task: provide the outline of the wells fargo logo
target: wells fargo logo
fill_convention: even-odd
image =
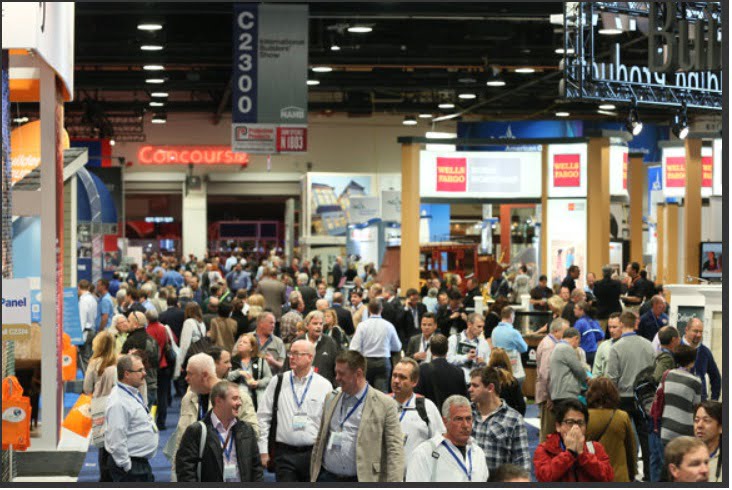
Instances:
[[[666,160],[666,187],[686,187],[686,159],[683,157],[668,157]]]
[[[437,157],[437,175],[436,190],[446,192],[465,192],[467,185],[467,162],[466,158]]]
[[[553,175],[553,187],[580,187],[580,171],[580,154],[554,154]]]

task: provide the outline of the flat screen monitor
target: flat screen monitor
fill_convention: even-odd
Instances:
[[[552,316],[551,312],[521,311],[516,311],[514,323],[514,328],[520,331],[524,335],[533,333],[548,323],[552,322]]]
[[[702,242],[700,246],[700,270],[699,277],[712,281],[721,281],[723,273],[724,262],[723,253],[723,247],[722,242]]]

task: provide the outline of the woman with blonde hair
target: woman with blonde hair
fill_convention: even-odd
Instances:
[[[504,399],[507,405],[514,409],[524,416],[526,411],[526,404],[521,387],[513,374],[510,360],[507,352],[501,348],[492,348],[488,364],[488,368],[497,368],[500,375],[500,382],[501,386],[500,393],[500,398]]]
[[[117,353],[115,349],[115,337],[108,331],[102,331],[95,336],[92,343],[92,348],[93,354],[90,360],[84,377],[83,390],[84,394],[92,394],[95,386],[103,374],[105,369],[110,366],[116,366],[117,357]]]
[[[337,315],[334,309],[326,309],[323,313],[324,317],[323,330],[323,335],[330,336],[335,341],[338,346],[347,348],[348,344],[348,339],[345,331],[337,324],[338,320]]]
[[[272,378],[272,373],[268,363],[259,355],[259,349],[257,340],[254,333],[248,333],[240,336],[235,344],[231,359],[232,367],[228,377],[229,381],[235,382],[241,385],[245,385],[249,389],[256,411],[258,408],[258,403],[263,399],[265,391]]]

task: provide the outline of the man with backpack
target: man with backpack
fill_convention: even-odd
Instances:
[[[393,368],[391,379],[392,396],[398,404],[401,429],[404,435],[404,443],[405,461],[409,461],[411,454],[419,444],[445,432],[445,427],[439,410],[432,401],[420,395],[416,395],[414,391],[419,379],[419,364],[413,359],[406,357],[400,360]]]
[[[631,312],[624,312],[620,318],[622,332],[621,336],[611,347],[607,365],[607,375],[616,385],[620,394],[620,408],[629,414],[634,423],[641,448],[644,472],[644,481],[650,481],[650,460],[647,419],[637,405],[635,388],[638,375],[645,369],[654,367],[655,351],[650,341],[636,334],[635,329],[637,316]]]

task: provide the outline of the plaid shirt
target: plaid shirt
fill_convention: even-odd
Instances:
[[[297,323],[303,320],[303,316],[296,310],[291,310],[280,318],[280,331],[283,342],[290,345],[297,336]]]
[[[482,417],[475,406],[473,406],[473,427],[472,436],[485,453],[487,466],[492,471],[505,463],[511,463],[523,467],[529,472],[531,468],[531,457],[529,452],[527,431],[522,417],[519,412],[508,406],[505,401],[501,399],[501,405],[483,422]]]

